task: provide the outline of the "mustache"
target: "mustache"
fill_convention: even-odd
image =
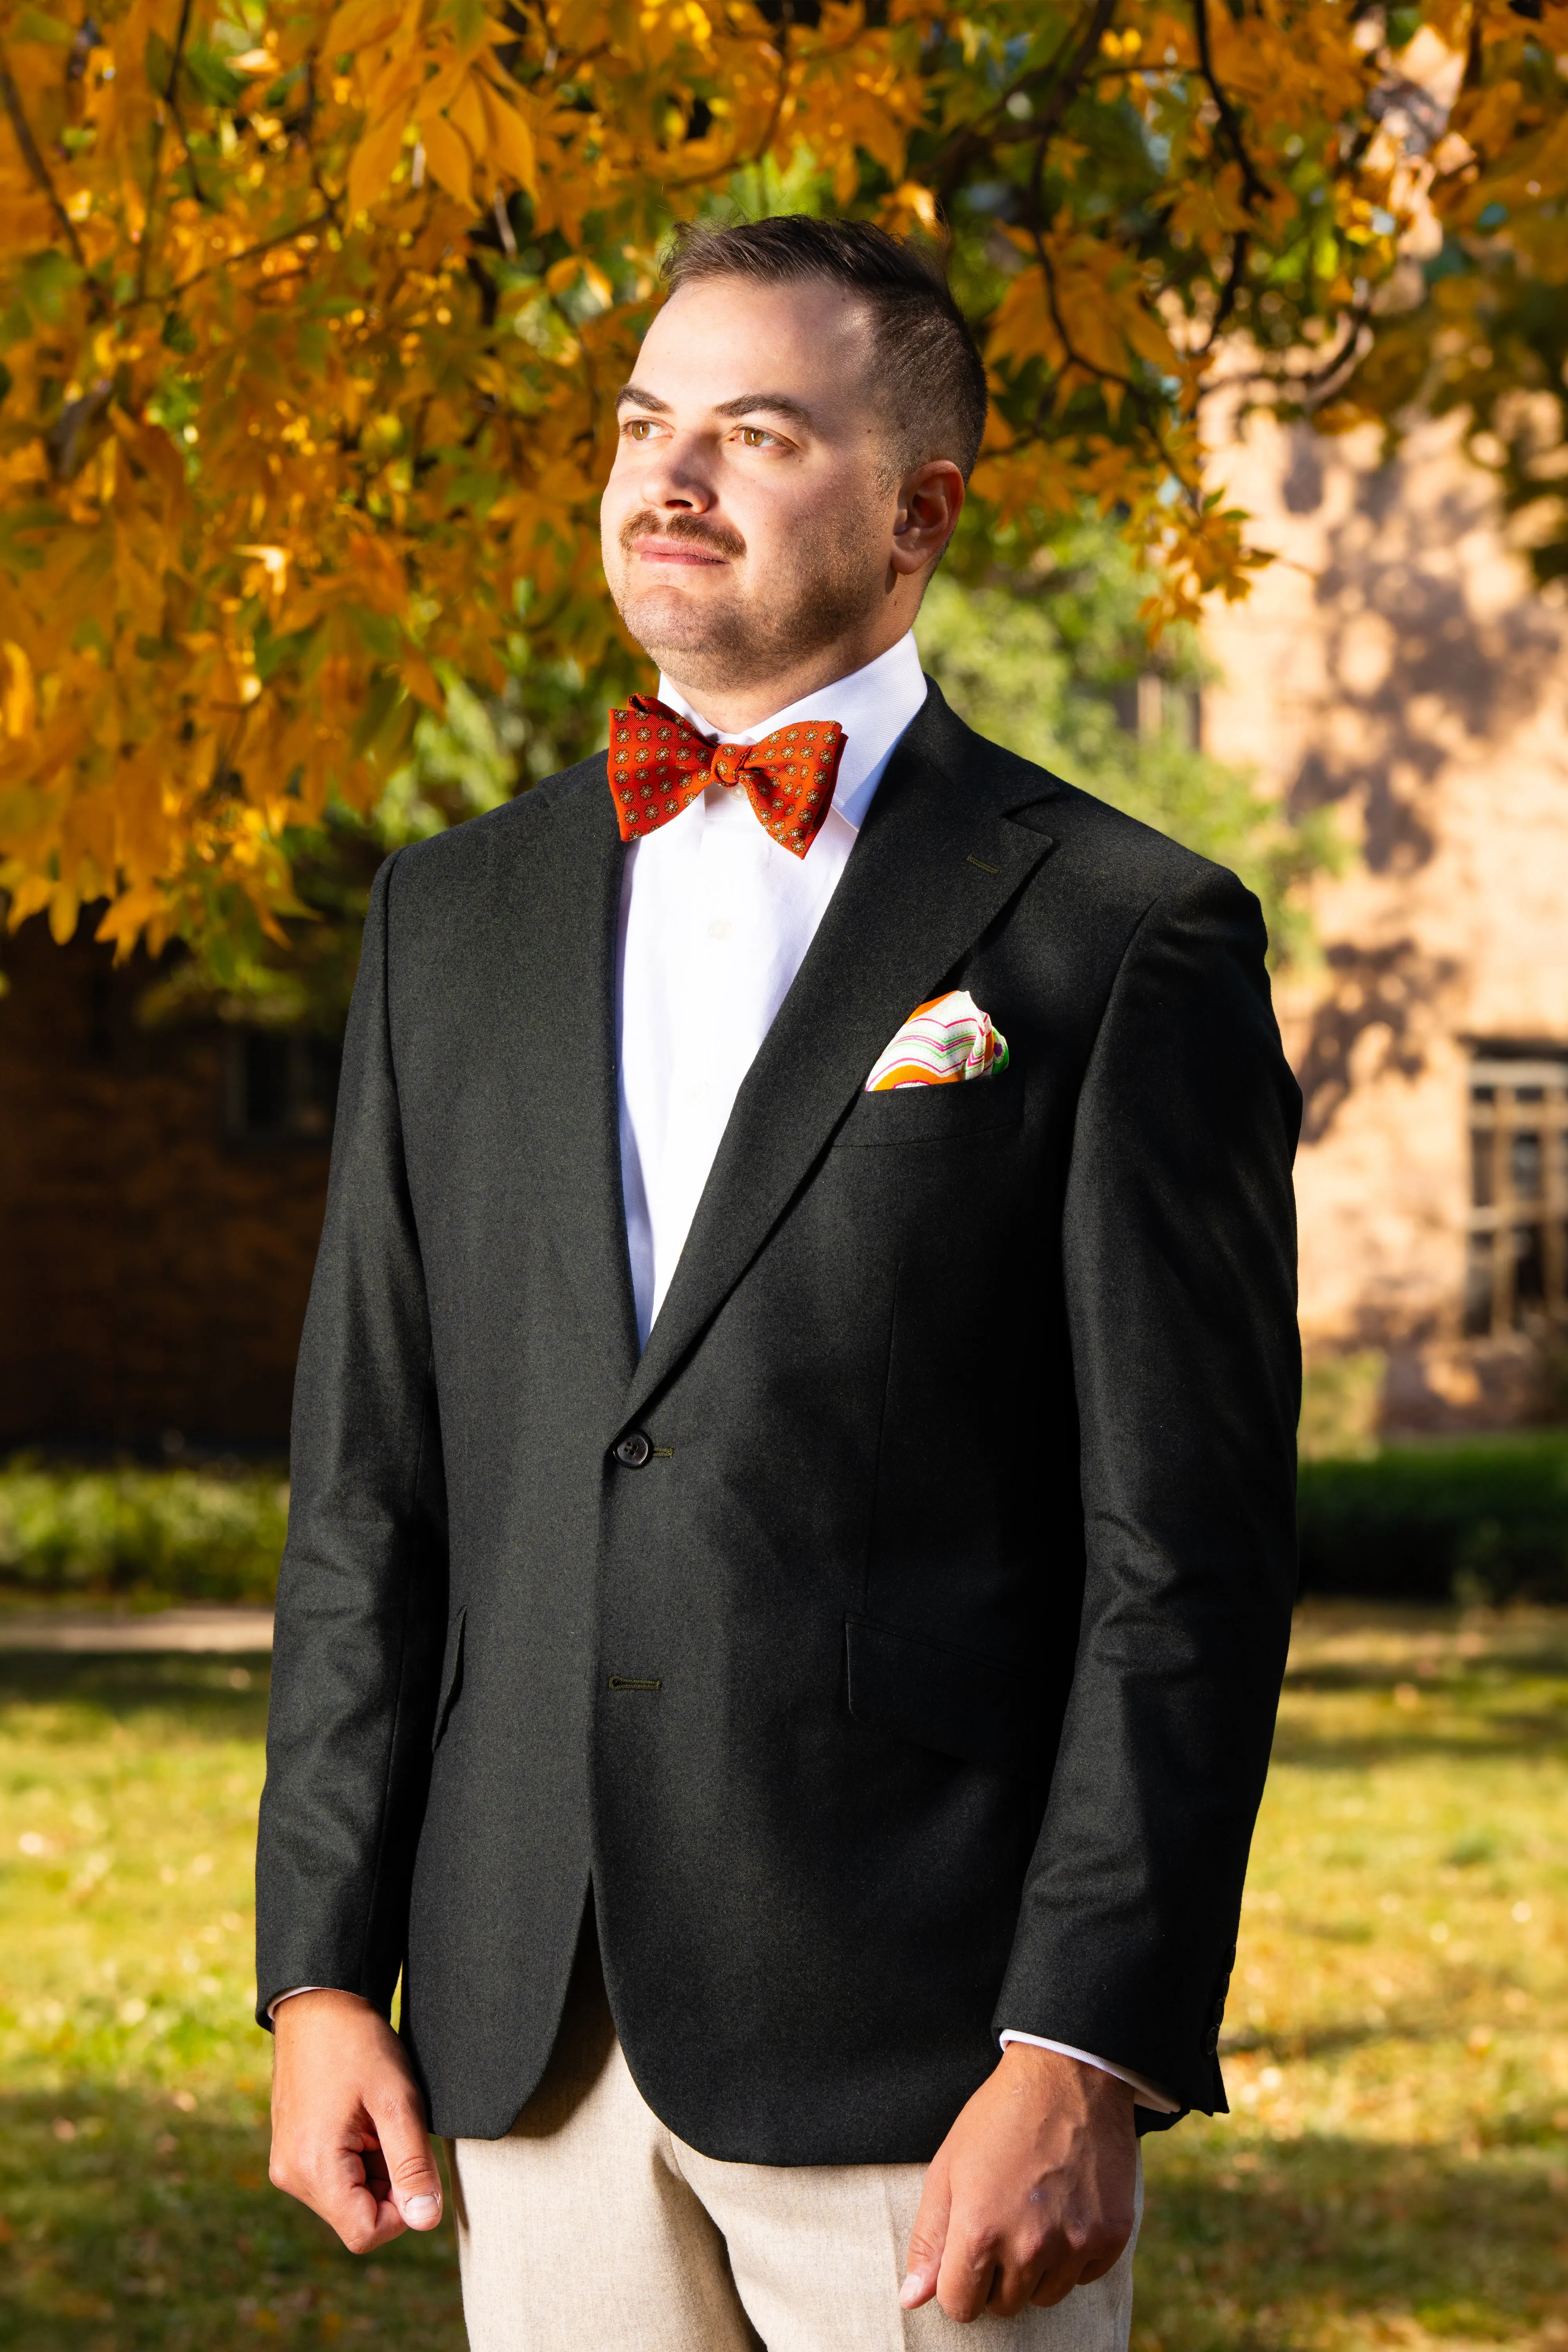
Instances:
[[[697,544],[717,555],[739,559],[746,553],[745,541],[739,533],[722,523],[709,523],[698,516],[678,513],[663,519],[647,509],[630,515],[620,528],[619,540],[622,551],[629,555],[637,541],[645,535]]]

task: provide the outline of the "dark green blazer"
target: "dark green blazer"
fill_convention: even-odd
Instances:
[[[300,1363],[258,1869],[258,2004],[294,1984],[344,1986],[387,2010],[402,1973],[402,2029],[441,2134],[503,2135],[547,2063],[591,1885],[611,2002],[632,2073],[663,2122],[710,2157],[784,2164],[928,2159],[1013,2026],[1113,2058],[1205,2110],[1223,2105],[1216,2035],[1295,1592],[1292,1155],[1300,1105],[1270,1013],[1259,908],[1233,877],[971,733],[932,690],[893,758],[814,944],[740,1094],[668,1298],[638,1359],[618,1165],[613,977],[622,856],[602,755],[384,866],[374,888],[347,1042],[328,1212]],[[873,1060],[918,1003],[967,987],[1009,1041],[1010,1067],[984,1082],[867,1096]]]

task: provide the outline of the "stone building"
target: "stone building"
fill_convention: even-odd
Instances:
[[[1306,1097],[1300,1170],[1302,1330],[1310,1364],[1356,1358],[1377,1370],[1377,1418],[1390,1431],[1494,1425],[1562,1412],[1568,1240],[1568,602],[1561,583],[1542,593],[1501,527],[1488,476],[1464,457],[1453,425],[1426,425],[1385,465],[1373,432],[1331,442],[1257,416],[1215,452],[1214,474],[1255,518],[1254,539],[1278,554],[1244,604],[1213,611],[1205,635],[1224,682],[1205,695],[1204,741],[1217,755],[1247,765],[1295,811],[1332,807],[1353,856],[1313,894],[1320,961],[1280,989],[1281,1022]]]

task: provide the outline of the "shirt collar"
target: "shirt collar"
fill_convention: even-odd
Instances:
[[[893,749],[926,698],[927,688],[912,631],[865,667],[795,701],[749,728],[734,733],[718,733],[717,740],[726,743],[753,743],[781,727],[808,721],[837,720],[847,735],[832,804],[835,811],[855,827],[861,826]],[[667,677],[660,675],[658,698],[711,738],[717,732]]]

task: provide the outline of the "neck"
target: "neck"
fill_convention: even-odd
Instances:
[[[722,735],[740,732],[868,666],[901,639],[910,624],[906,616],[891,626],[888,615],[880,615],[881,627],[841,637],[830,646],[761,679],[716,675],[696,655],[688,667],[679,652],[660,659],[662,672],[710,726]]]

